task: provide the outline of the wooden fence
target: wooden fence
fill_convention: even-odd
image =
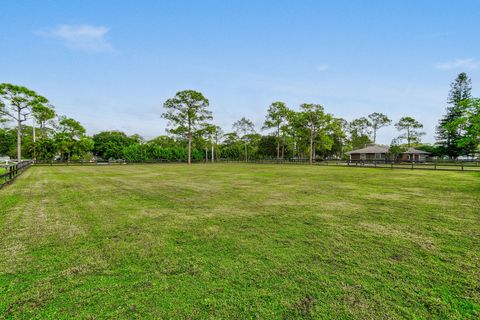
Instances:
[[[476,160],[448,161],[443,160],[430,162],[402,162],[381,160],[377,161],[373,160],[369,161],[362,160],[354,161],[332,160],[325,160],[323,161],[315,161],[313,165],[335,166],[359,168],[378,168],[401,169],[411,169],[432,170],[455,171],[475,171],[480,172],[480,161]],[[247,163],[268,164],[309,164],[309,159],[265,159],[261,160],[248,160]],[[222,159],[221,162],[232,163],[245,163],[245,160],[238,160]]]
[[[101,165],[115,165],[138,164],[166,164],[185,163],[188,161],[184,160],[176,160],[154,159],[156,160],[134,161],[117,160],[107,161],[81,161],[83,160],[67,161],[56,160],[50,161],[36,161],[35,164],[37,166],[54,166],[58,165],[65,166],[78,166]],[[196,160],[192,159],[192,163],[205,163],[205,160]]]
[[[21,162],[16,164],[12,164],[4,165],[0,166],[0,188],[1,188],[7,184],[11,183],[14,179],[33,164],[33,161],[23,161]]]
[[[367,161],[363,160],[354,161],[332,160],[324,160],[320,161],[316,160],[312,165],[333,166],[359,168],[375,168],[398,169],[408,169],[413,170],[417,169],[426,170],[459,171],[470,172],[480,172],[480,160],[475,160],[449,161],[442,160],[427,162],[402,162],[379,160],[371,160]],[[60,161],[40,162],[36,161],[35,165],[45,165],[52,166],[59,165],[66,166],[111,165],[146,164],[165,164],[186,163],[182,160],[174,161],[158,159],[157,160],[137,162],[115,161],[108,162],[92,161],[78,161],[64,162]],[[256,159],[248,160],[247,163],[264,164],[298,164],[309,165],[309,159],[301,158],[295,158],[293,159]],[[9,171],[0,175],[0,187],[4,184],[11,180],[22,171],[32,164],[29,160],[15,166],[10,166]],[[231,159],[220,159],[215,163],[246,163],[245,160]],[[205,163],[209,164],[212,162],[198,161],[192,161],[197,164]]]

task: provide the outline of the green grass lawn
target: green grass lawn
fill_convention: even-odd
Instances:
[[[422,319],[479,319],[480,312],[480,173],[350,168],[300,165],[254,165],[230,164],[186,166],[178,165],[73,166],[31,167],[12,184],[0,190],[0,318],[53,319],[89,318],[240,319],[346,318],[361,319],[417,318]]]

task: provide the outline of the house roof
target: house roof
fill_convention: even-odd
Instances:
[[[355,154],[382,153],[388,153],[389,148],[384,146],[378,145],[370,145],[366,147],[361,149],[353,150],[349,152],[345,153],[348,154]]]
[[[406,150],[408,151],[402,152],[402,154],[430,154],[430,153],[425,151],[416,149],[412,147],[410,147]]]

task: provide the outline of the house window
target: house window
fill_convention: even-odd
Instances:
[[[374,159],[378,160],[383,158],[382,155],[382,153],[375,153]]]
[[[366,154],[365,153],[361,153],[360,156],[360,160],[366,160]]]

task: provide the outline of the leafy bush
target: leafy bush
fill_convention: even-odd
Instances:
[[[123,148],[122,152],[124,160],[132,162],[143,162],[164,160],[167,161],[186,161],[188,156],[188,152],[186,148],[176,147],[163,147],[153,144],[147,143],[149,144],[132,144]],[[203,159],[203,152],[192,148],[192,159],[198,161]]]

